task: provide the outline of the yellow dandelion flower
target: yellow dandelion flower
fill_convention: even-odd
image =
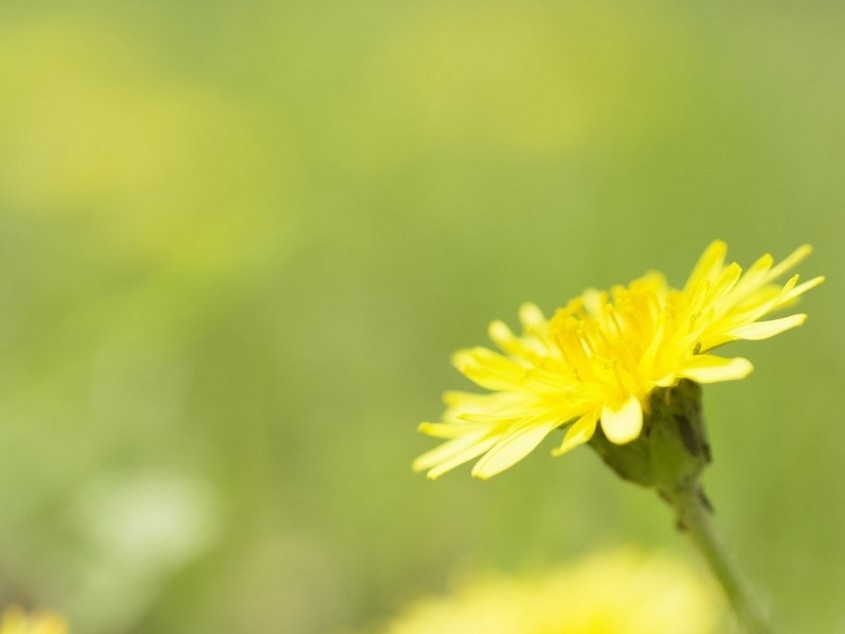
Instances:
[[[524,333],[518,337],[500,320],[489,326],[489,336],[502,352],[479,347],[457,351],[452,360],[457,369],[490,394],[447,392],[444,398],[447,408],[440,423],[422,422],[419,431],[448,441],[419,457],[412,467],[434,478],[455,467],[480,456],[471,473],[484,480],[519,462],[556,428],[567,428],[561,445],[552,452],[558,456],[592,439],[598,424],[608,440],[620,446],[638,438],[649,410],[649,397],[655,389],[675,386],[683,379],[704,383],[743,379],[753,370],[749,360],[712,355],[714,349],[733,340],[764,340],[805,322],[805,313],[767,320],[768,314],[793,304],[798,297],[824,280],[820,276],[799,284],[797,273],[782,284],[775,281],[806,257],[812,248],[803,245],[777,265],[767,253],[744,272],[737,263],[725,264],[726,244],[716,240],[705,250],[682,290],[670,287],[662,275],[653,271],[625,286],[614,286],[609,292],[588,289],[548,320],[535,304],[524,304],[518,312]]]
[[[727,626],[724,608],[713,585],[704,577],[681,562],[666,555],[648,554],[629,548],[596,553],[580,562],[542,574],[520,577],[509,577],[489,574],[461,582],[449,596],[425,599],[416,603],[382,630],[383,634],[464,634],[474,632],[489,634],[674,634],[714,634]]]
[[[0,621],[0,634],[67,634],[67,627],[64,619],[56,614],[47,612],[27,614],[18,606],[12,606],[5,610]]]

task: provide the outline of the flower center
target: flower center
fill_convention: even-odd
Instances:
[[[579,382],[595,384],[612,398],[624,400],[632,394],[642,398],[651,388],[642,374],[642,360],[654,340],[660,316],[665,310],[666,288],[663,278],[657,275],[651,275],[635,281],[627,287],[617,286],[610,293],[590,289],[556,313],[549,323],[549,337],[559,350],[561,358]]]

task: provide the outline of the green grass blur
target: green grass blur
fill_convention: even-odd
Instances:
[[[555,461],[545,446],[505,474],[485,483],[471,480],[465,467],[433,484],[409,471],[412,458],[437,442],[414,432],[418,421],[439,417],[441,391],[469,385],[447,363],[453,349],[486,342],[486,324],[497,317],[515,325],[517,305],[530,299],[549,312],[586,287],[627,281],[654,267],[680,285],[706,243],[722,237],[743,266],[770,250],[779,259],[806,241],[817,249],[799,271],[829,278],[802,301],[808,324],[770,341],[733,347],[757,366],[749,380],[707,387],[705,401],[716,461],[705,478],[722,527],[785,632],[831,632],[845,629],[845,508],[841,387],[845,378],[844,289],[845,13],[837,3],[705,3],[419,0],[400,2],[50,2],[10,0],[0,8],[0,602],[47,606],[68,614],[76,634],[313,634],[363,629],[422,593],[437,592],[456,569],[544,567],[602,544],[632,541],[693,556],[655,496],[617,482],[587,448]]]

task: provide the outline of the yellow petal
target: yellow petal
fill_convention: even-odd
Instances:
[[[704,251],[689,277],[685,286],[685,291],[690,292],[697,287],[701,280],[710,279],[722,268],[727,249],[726,243],[720,240],[715,240]]]
[[[431,479],[435,479],[446,472],[481,455],[497,442],[498,436],[485,438],[483,435],[471,434],[447,442],[421,455],[413,462],[412,469],[416,472],[428,470],[427,477]]]
[[[805,244],[796,249],[793,253],[771,269],[765,278],[765,282],[772,281],[781,275],[786,271],[792,268],[807,257],[812,251],[812,246]]]
[[[678,375],[700,383],[709,383],[743,379],[752,371],[753,366],[747,359],[739,358],[728,359],[712,355],[703,354],[692,357]]]
[[[519,309],[519,319],[525,331],[529,331],[534,330],[546,323],[546,319],[539,307],[532,303],[523,303]]]
[[[780,302],[782,304],[788,303],[802,294],[824,282],[825,280],[825,276],[819,276],[814,278],[792,288]]]
[[[559,425],[555,422],[547,422],[542,424],[532,424],[524,425],[519,429],[512,432],[495,444],[478,462],[472,470],[472,475],[481,479],[487,479],[511,466],[523,458],[529,453],[553,430]]]
[[[561,446],[552,451],[552,455],[559,456],[590,440],[595,432],[597,421],[597,416],[594,411],[583,416],[570,426],[566,433]]]
[[[742,274],[742,269],[737,263],[733,263],[723,269],[714,281],[710,292],[713,298],[717,298],[729,293],[736,285]]]
[[[627,443],[637,438],[642,428],[643,418],[643,412],[639,400],[632,394],[618,409],[606,404],[603,408],[601,414],[601,425],[605,434],[610,441],[618,445]]]
[[[440,423],[424,422],[420,423],[417,429],[420,432],[436,438],[446,439],[450,439],[466,435],[471,432],[490,428],[489,424],[466,422],[461,421],[459,424],[451,423]]]
[[[483,347],[476,347],[468,350],[463,349],[456,352],[452,359],[454,367],[468,378],[480,386],[492,390],[498,390],[511,391],[520,389],[522,381],[526,373],[526,369],[508,357]]]
[[[740,326],[730,329],[724,333],[728,336],[745,340],[761,340],[769,338],[787,330],[802,325],[807,318],[807,314],[797,314],[783,318],[753,323]]]
[[[492,341],[501,347],[507,348],[507,346],[515,337],[510,328],[505,323],[500,320],[496,320],[491,322],[488,328],[488,335]]]

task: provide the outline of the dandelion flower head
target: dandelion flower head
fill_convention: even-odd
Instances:
[[[767,253],[744,272],[737,263],[725,264],[727,247],[723,241],[715,241],[705,250],[682,289],[671,288],[662,274],[653,271],[625,286],[616,286],[605,292],[590,288],[547,319],[535,304],[524,304],[519,311],[523,334],[517,335],[502,321],[493,321],[488,334],[500,351],[479,347],[460,350],[452,357],[455,368],[489,393],[446,392],[444,399],[447,407],[441,422],[422,422],[419,431],[447,441],[416,459],[414,469],[435,478],[461,464],[480,457],[471,474],[485,480],[524,458],[558,427],[566,430],[561,443],[552,453],[559,456],[590,440],[598,427],[612,443],[623,445],[639,437],[648,411],[650,394],[657,388],[670,388],[683,379],[706,383],[743,379],[753,368],[746,358],[714,355],[712,350],[735,340],[763,340],[803,324],[807,315],[798,313],[774,319],[765,319],[770,313],[792,305],[798,297],[824,280],[819,276],[799,284],[797,273],[784,282],[777,281],[811,252],[805,244],[777,265]]]

